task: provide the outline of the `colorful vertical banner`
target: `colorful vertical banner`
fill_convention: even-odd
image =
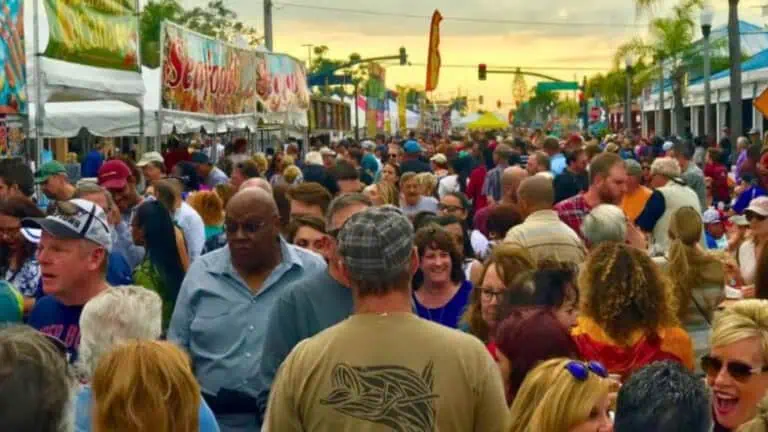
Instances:
[[[23,0],[4,0],[0,12],[0,48],[0,98],[0,114],[27,114],[26,63],[24,39],[24,29]]]
[[[49,41],[42,56],[67,62],[103,68],[140,72],[138,14],[136,0],[43,0],[49,25]]]
[[[265,64],[264,60],[255,52],[238,48],[166,22],[165,29],[163,52],[161,104],[163,109],[215,116],[244,114],[256,112],[256,98],[258,86],[273,86],[271,79],[265,79],[264,70],[259,67]]]
[[[366,122],[368,135],[372,137],[384,130],[384,123],[386,112],[386,87],[385,83],[386,73],[386,69],[376,63],[369,63],[369,78],[366,84],[366,89],[365,94],[367,99]]]
[[[266,54],[259,56],[257,68],[258,74],[256,90],[258,98],[269,112],[301,112],[309,109],[310,97],[305,67],[302,62],[290,56],[282,54]]]
[[[402,135],[407,135],[407,100],[408,88],[401,86],[397,86],[397,91],[398,121],[400,129]]]
[[[425,91],[432,91],[437,88],[439,80],[439,75],[441,64],[441,58],[439,49],[440,39],[440,24],[443,18],[439,11],[440,10],[435,10],[432,17],[430,28],[429,47],[428,54],[427,71]]]

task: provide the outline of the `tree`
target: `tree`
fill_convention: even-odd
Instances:
[[[349,85],[321,85],[314,90],[314,94],[324,96],[337,95],[341,97],[350,96],[354,93],[348,91],[348,86],[359,86],[359,88],[364,88],[364,84],[368,77],[368,71],[367,64],[354,65],[362,60],[361,54],[355,53],[350,54],[346,60],[334,59],[328,58],[329,47],[325,45],[321,45],[313,47],[313,58],[308,73],[310,75],[329,75],[336,71],[340,70],[346,75],[350,76]],[[339,69],[346,64],[354,64],[351,67]]]
[[[627,55],[643,60],[650,58],[664,59],[652,75],[663,76],[669,75],[672,83],[674,106],[673,111],[677,131],[684,130],[685,118],[683,108],[683,95],[686,85],[686,78],[690,59],[695,56],[695,47],[693,43],[696,26],[693,17],[694,12],[703,6],[703,0],[684,0],[673,8],[672,17],[657,17],[650,21],[650,40],[646,41],[638,37],[631,40],[618,48],[614,58],[614,63],[617,67]]]
[[[175,0],[152,0],[144,6],[140,19],[141,50],[142,62],[147,67],[155,68],[159,66],[160,60],[160,37],[161,25],[164,20],[176,22],[184,11],[181,5]]]
[[[518,68],[514,76],[512,87],[513,103],[514,101],[515,106],[519,106],[528,99],[529,91],[526,85],[525,79],[519,68]]]

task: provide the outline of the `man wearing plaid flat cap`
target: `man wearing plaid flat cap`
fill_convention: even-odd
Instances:
[[[353,292],[355,312],[350,318],[300,343],[283,363],[272,389],[265,425],[266,429],[287,432],[311,430],[319,432],[369,431],[387,428],[409,430],[504,431],[506,426],[508,409],[505,402],[503,386],[493,360],[481,342],[471,336],[420,318],[413,313],[411,279],[419,265],[412,225],[399,209],[386,206],[366,210],[348,218],[338,236],[342,273],[348,278]],[[408,389],[408,395],[399,403],[392,403],[386,398],[372,397],[376,394],[389,394],[394,389]],[[423,415],[408,415],[415,412]]]

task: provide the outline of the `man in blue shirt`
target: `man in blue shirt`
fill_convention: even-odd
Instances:
[[[287,244],[280,236],[280,220],[276,204],[271,194],[259,188],[248,188],[236,194],[227,205],[225,224],[228,240],[228,246],[202,256],[192,264],[181,287],[169,328],[168,338],[183,347],[189,352],[197,378],[207,402],[215,414],[223,432],[256,431],[259,423],[256,407],[259,384],[258,374],[264,340],[266,336],[268,314],[277,299],[284,294],[291,284],[303,277],[311,277],[324,271],[326,266],[324,259],[315,253]]]
[[[261,386],[258,398],[259,409],[262,416],[265,414],[271,386],[278,369],[290,352],[299,342],[316,334],[346,319],[353,311],[353,300],[347,279],[341,273],[340,265],[341,259],[336,248],[337,243],[334,235],[329,235],[326,239],[329,243],[329,264],[327,270],[312,278],[303,278],[299,280],[277,300],[269,315],[268,323],[260,365],[260,374]],[[328,232],[336,233],[350,217],[372,206],[370,199],[364,195],[358,193],[338,196],[329,206],[327,221]]]
[[[78,199],[56,203],[52,214],[44,218],[24,218],[22,225],[26,228],[40,228],[42,232],[37,250],[37,257],[41,268],[44,296],[36,304],[29,317],[28,323],[32,327],[60,340],[66,345],[70,361],[76,360],[80,338],[79,325],[80,313],[87,302],[107,288],[105,277],[108,257],[112,244],[110,230],[104,211],[92,202]]]

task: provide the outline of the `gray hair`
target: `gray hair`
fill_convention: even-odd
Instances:
[[[312,152],[308,152],[305,156],[305,163],[308,165],[318,165],[322,166],[323,164],[322,154],[320,152],[316,151],[310,151]]]
[[[608,204],[601,204],[591,210],[585,218],[581,228],[584,236],[593,248],[604,242],[624,242],[626,237],[627,225],[627,219],[622,209],[614,205]]]
[[[74,420],[73,400],[78,387],[73,375],[69,372],[65,349],[61,342],[54,343],[53,339],[27,326],[13,326],[0,329],[0,408],[0,431],[33,431],[68,432],[73,430]]]
[[[158,339],[162,332],[162,320],[161,316],[162,300],[158,294],[141,286],[122,286],[109,288],[90,300],[83,308],[80,319],[80,337],[79,354],[76,367],[79,374],[86,380],[90,378],[102,356],[109,352],[113,346],[125,340],[134,339]]]
[[[95,183],[87,181],[85,182],[78,182],[75,192],[74,198],[83,198],[88,195],[103,194],[108,204],[109,208],[103,210],[107,213],[113,209],[116,205],[112,196],[111,192]]]
[[[626,169],[629,176],[636,177],[641,177],[643,173],[642,172],[642,167],[640,163],[633,159],[626,159],[625,162]]]
[[[332,219],[335,214],[353,205],[357,204],[371,207],[373,204],[369,197],[361,193],[350,193],[341,195],[333,199],[329,205],[326,214],[326,224],[328,228],[330,228]]]
[[[654,160],[651,166],[650,171],[651,175],[655,175],[657,174],[665,176],[671,178],[679,177],[681,173],[681,169],[678,161],[670,157],[662,157]]]

